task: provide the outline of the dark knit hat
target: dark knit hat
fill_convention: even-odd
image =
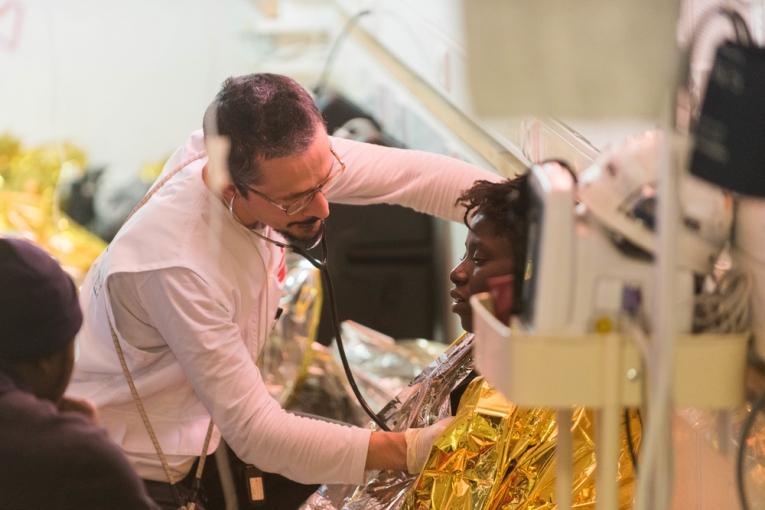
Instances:
[[[82,315],[75,287],[71,279],[53,258],[32,243],[18,238],[0,237],[0,359],[11,361],[31,361],[43,358],[63,349],[73,340],[82,323]]]

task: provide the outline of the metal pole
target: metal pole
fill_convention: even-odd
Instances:
[[[572,470],[573,466],[572,443],[572,435],[571,431],[572,423],[572,412],[570,408],[561,408],[556,411],[556,418],[558,426],[558,432],[556,448],[557,463],[556,478],[556,490],[557,508],[560,510],[571,510],[572,500]]]

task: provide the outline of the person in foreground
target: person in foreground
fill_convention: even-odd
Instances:
[[[87,403],[62,397],[69,381],[74,361],[74,338],[83,320],[73,282],[53,259],[39,248],[21,239],[0,237],[0,460],[0,507],[9,510],[31,510],[47,508],[79,510],[146,510],[158,508],[148,497],[142,484],[117,445],[110,441],[105,432],[93,423],[94,411]]]

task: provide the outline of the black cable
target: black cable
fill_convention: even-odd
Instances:
[[[350,17],[347,21],[333,43],[322,71],[316,84],[313,88],[314,93],[318,96],[324,92],[332,65],[336,57],[337,53],[343,42],[350,32],[362,17],[372,13],[372,10],[368,9],[359,12]]]
[[[748,510],[751,508],[749,504],[744,481],[744,464],[747,441],[751,433],[757,417],[765,408],[765,391],[758,398],[754,404],[748,417],[743,426],[741,431],[740,442],[737,457],[736,478],[738,494],[742,510]]]
[[[369,406],[361,394],[356,384],[345,352],[340,330],[334,298],[334,290],[328,269],[325,265],[322,271],[322,275],[327,288],[330,304],[330,308],[333,326],[335,332],[338,349],[346,376],[356,398],[364,410],[377,425],[384,431],[391,431],[385,423]]]
[[[636,450],[632,435],[631,424],[631,418],[629,409],[624,408],[624,422],[625,432],[628,450],[635,474],[639,473],[638,472],[638,459]]]
[[[320,241],[322,252],[322,260],[317,259],[309,254],[304,248],[292,244],[288,244],[272,239],[253,230],[251,231],[268,242],[285,249],[289,249],[301,256],[320,271],[328,295],[330,307],[330,314],[345,375],[358,402],[369,417],[384,431],[391,431],[377,414],[372,411],[357,386],[347,359],[342,340],[337,312],[333,286],[326,262],[327,258],[326,233],[325,226],[322,222],[322,233]],[[315,244],[307,249],[315,248]]]
[[[295,252],[302,256],[320,271],[327,293],[332,324],[334,331],[341,360],[346,377],[357,400],[367,415],[384,431],[390,431],[390,429],[385,423],[370,407],[362,395],[355,381],[345,352],[340,330],[333,285],[325,260],[321,261],[317,260],[300,247],[290,245],[289,247]],[[327,252],[326,245],[326,230],[322,237],[321,242],[322,250],[325,257]]]

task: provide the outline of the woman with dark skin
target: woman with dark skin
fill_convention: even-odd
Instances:
[[[497,183],[478,181],[460,196],[458,203],[466,207],[465,224],[469,228],[465,243],[465,252],[460,261],[450,274],[450,279],[454,286],[450,293],[452,300],[452,311],[460,317],[462,328],[469,333],[473,331],[473,321],[469,298],[474,294],[490,290],[487,282],[490,278],[509,274],[514,276],[513,303],[520,303],[520,292],[523,276],[526,247],[528,198],[527,175],[523,175]],[[478,374],[474,369],[452,392],[450,397],[452,413],[456,412],[460,398],[467,386]]]
[[[521,292],[526,263],[529,193],[526,174],[513,179],[498,183],[478,182],[459,197],[459,202],[467,208],[465,223],[469,229],[465,244],[465,254],[449,276],[454,286],[450,293],[453,300],[452,311],[459,316],[464,330],[473,333],[473,316],[469,298],[476,293],[489,291],[489,280],[496,276],[513,275],[513,305],[511,311],[514,315],[521,312]],[[634,474],[637,463],[633,444],[639,439],[641,428],[632,415],[625,411],[625,431],[621,433],[619,478],[620,490],[620,509],[629,506],[634,486]],[[529,490],[526,478],[520,473],[516,479],[506,474],[502,485],[497,486],[497,502],[517,501],[517,497]],[[591,486],[595,481],[586,473],[594,467],[594,452],[589,444],[580,438],[576,448],[581,462],[589,466],[578,470],[577,475],[582,484],[577,490]],[[452,414],[456,414],[460,399],[470,383],[478,375],[474,369],[450,394]],[[573,433],[587,437],[592,433],[591,412],[578,408],[587,418],[574,426]],[[514,421],[541,411],[537,408],[520,410],[516,407]],[[555,442],[554,438],[528,446],[540,452]],[[593,505],[595,495],[585,490],[576,494]],[[518,469],[518,473],[530,470],[530,455]],[[545,475],[538,475],[540,480],[547,476],[547,483],[555,478],[548,469]],[[549,494],[549,488],[541,484],[535,488]],[[549,415],[545,424],[555,425],[555,420]],[[428,494],[421,484],[415,488]]]
[[[478,181],[460,196],[458,203],[466,208],[465,223],[468,228],[464,255],[450,274],[452,311],[460,317],[462,327],[467,333],[473,333],[473,318],[469,300],[473,294],[488,290],[488,279],[499,276],[512,275],[514,280],[513,303],[520,304],[520,293],[526,257],[529,194],[528,177],[524,175],[497,183]],[[439,418],[445,395],[449,395],[452,415],[457,413],[460,399],[469,384],[478,375],[474,369],[466,377],[462,376],[472,365],[470,350],[473,338],[468,334],[453,343],[439,360],[429,366],[398,396],[382,409],[380,414],[394,423],[412,426],[411,420],[422,420],[427,416]],[[411,489],[418,482],[410,477],[403,478],[399,475],[380,473],[363,485],[352,488],[345,502],[352,501],[354,509],[372,507],[393,508],[402,503],[406,493],[403,488]],[[519,313],[517,305],[511,313]],[[309,508],[327,508],[319,505]]]
[[[524,174],[516,178],[498,183],[479,181],[462,195],[458,202],[466,207],[465,223],[469,230],[465,243],[466,251],[459,263],[451,272],[450,279],[455,286],[450,294],[453,299],[452,311],[459,315],[463,329],[472,333],[472,313],[468,300],[471,295],[489,290],[487,280],[492,277],[511,274],[515,281],[514,302],[518,302],[520,286],[523,276],[526,241],[528,199],[527,176]]]
[[[464,255],[449,276],[454,286],[451,290],[452,311],[460,317],[462,328],[469,333],[473,333],[473,317],[469,299],[473,294],[489,290],[489,281],[492,277],[512,275],[514,285],[512,314],[518,314],[526,259],[529,198],[528,177],[524,175],[497,183],[478,181],[461,195],[458,203],[466,207],[465,223],[468,228]],[[474,369],[460,381],[459,377],[472,366],[470,350],[473,340],[472,335],[468,334],[453,343],[439,360],[429,366],[398,396],[380,412],[393,423],[401,423],[411,426],[410,421],[433,415],[440,417],[438,413],[448,393],[453,415],[457,414],[460,399],[470,383],[478,375]],[[352,501],[354,508],[395,508],[416,489],[427,495],[429,489],[423,486],[415,487],[422,480],[381,473],[362,486],[354,487],[345,503]],[[455,429],[452,433],[458,435],[467,433],[467,429]],[[326,508],[320,505],[309,508]],[[448,386],[442,393],[443,386]]]

